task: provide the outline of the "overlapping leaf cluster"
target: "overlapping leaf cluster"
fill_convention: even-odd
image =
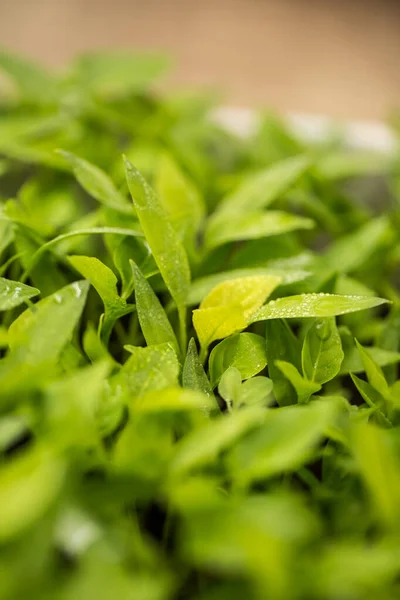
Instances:
[[[400,382],[399,209],[400,171],[397,157],[348,152],[335,135],[322,144],[306,144],[294,138],[277,119],[265,113],[257,130],[243,140],[226,131],[213,120],[211,97],[161,94],[153,84],[167,64],[161,56],[84,55],[60,76],[6,53],[0,53],[0,69],[6,83],[0,103],[0,345],[0,599],[37,599],[248,600],[388,600],[400,596]]]

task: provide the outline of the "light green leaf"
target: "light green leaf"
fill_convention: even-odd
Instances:
[[[184,364],[182,374],[182,384],[184,388],[200,391],[212,398],[214,397],[210,383],[198,356],[195,340],[192,338],[189,343],[187,353]]]
[[[160,161],[156,175],[155,188],[161,201],[182,241],[186,242],[189,248],[193,244],[194,238],[205,216],[205,206],[200,194],[192,182],[187,179],[181,171],[177,164],[170,155],[164,154]]]
[[[264,369],[267,363],[266,345],[265,341],[261,336],[251,333],[244,332],[230,337],[224,340],[214,347],[210,355],[209,362],[209,370],[211,382],[213,389],[217,384],[224,371],[230,367],[236,367],[240,372],[242,379],[244,380],[252,377]]]
[[[182,474],[194,468],[214,461],[221,452],[234,444],[236,440],[250,430],[261,426],[265,418],[265,410],[258,407],[253,407],[230,414],[213,421],[185,436],[176,448],[176,453],[171,465],[171,474]]]
[[[213,406],[213,401],[206,395],[197,390],[183,389],[179,387],[169,387],[161,391],[157,390],[148,391],[137,400],[132,408],[133,414],[144,414],[172,412],[183,412],[195,410],[200,410],[204,413],[208,413]]]
[[[114,51],[113,53],[107,52],[88,52],[78,58],[76,68],[82,84],[95,94],[100,96],[109,97],[124,96],[143,91],[164,73],[169,64],[169,60],[162,54],[139,53],[128,51]]]
[[[271,379],[261,376],[255,376],[242,383],[240,391],[239,401],[240,405],[249,406],[256,406],[254,405],[264,404],[273,389],[273,383]]]
[[[2,465],[0,472],[0,509],[2,516],[0,523],[0,543],[5,543],[20,535],[46,514],[57,499],[62,487],[65,475],[65,467],[60,458],[55,456],[48,448],[37,447],[6,465]]]
[[[18,306],[27,300],[41,293],[39,290],[19,282],[3,278],[0,277],[0,311],[5,311]]]
[[[200,309],[204,309],[224,306],[228,306],[233,303],[239,303],[243,308],[244,318],[249,319],[254,312],[261,306],[279,284],[281,280],[275,276],[268,276],[260,275],[225,281],[217,285],[203,300],[200,305]]]
[[[390,528],[398,525],[400,502],[400,474],[397,457],[391,445],[387,433],[372,425],[361,424],[353,425],[350,438],[353,452],[362,478],[371,497],[376,513],[376,518]]]
[[[130,401],[144,395],[147,391],[155,391],[178,385],[179,365],[178,359],[174,350],[170,344],[161,344],[147,347],[138,347],[128,346],[125,348],[131,352],[130,357],[121,368],[120,372],[114,379],[114,384],[120,385],[127,394]]]
[[[186,302],[190,287],[190,269],[186,253],[169,219],[155,193],[134,166],[125,158],[126,175],[129,189],[135,206],[140,223],[157,265],[171,295],[175,301],[178,309],[180,319],[182,351],[185,350],[186,342]]]
[[[230,271],[225,271],[202,277],[193,281],[187,301],[188,306],[199,304],[212,289],[222,282],[229,280],[241,279],[246,277],[269,276],[280,278],[280,285],[292,284],[302,281],[310,276],[310,272],[305,270],[298,269],[267,267],[256,267],[245,269],[237,269]]]
[[[321,385],[313,381],[309,381],[301,375],[294,365],[284,361],[276,360],[275,364],[292,385],[297,394],[299,404],[305,404],[309,402],[310,397],[321,389]]]
[[[200,342],[202,351],[201,356],[204,356],[208,347],[213,341],[227,337],[245,328],[247,324],[241,304],[232,303],[227,305],[194,310],[193,313],[193,324]]]
[[[165,311],[152,288],[139,269],[133,261],[131,261],[131,266],[133,273],[135,289],[135,294],[136,308],[141,328],[146,342],[149,346],[155,344],[170,343],[177,353],[179,353],[178,343],[174,332],[165,312]]]
[[[111,371],[112,361],[104,360],[93,365],[76,370],[66,377],[49,383],[45,386],[46,411],[51,439],[54,447],[63,450],[69,447],[77,447],[90,448],[97,451],[101,441],[100,434],[100,425],[98,421],[98,416],[103,408],[103,404],[107,402],[104,394],[106,378]]]
[[[251,322],[281,318],[286,319],[290,318],[331,317],[376,307],[388,302],[388,300],[375,297],[351,296],[345,296],[323,293],[311,293],[279,298],[268,303],[264,306],[252,317]]]
[[[23,100],[31,101],[46,105],[55,103],[59,97],[59,89],[57,80],[48,73],[40,66],[16,55],[1,51],[0,54],[0,70],[6,73],[13,81],[21,95]]]
[[[303,175],[310,165],[308,158],[301,156],[295,156],[278,162],[258,173],[249,175],[240,185],[237,190],[223,200],[219,206],[216,214],[245,212],[249,210],[254,211],[267,207],[284,194]]]
[[[102,300],[105,308],[104,318],[101,329],[103,339],[107,341],[111,333],[114,323],[121,317],[130,313],[134,309],[134,305],[128,305],[125,300],[120,297],[117,290],[117,279],[112,270],[95,257],[77,256],[69,256],[68,259],[72,266],[91,283],[98,293]]]
[[[280,282],[279,278],[272,276],[256,276],[224,281],[215,287],[200,304],[200,308],[193,311],[193,323],[201,345],[203,355],[211,342],[226,337],[237,332],[246,327],[251,316],[259,308]]]
[[[260,211],[247,214],[221,214],[221,218],[212,220],[206,231],[205,238],[205,244],[208,249],[214,248],[228,242],[252,239],[256,239],[279,235],[302,229],[310,229],[314,227],[314,222],[310,219],[281,211],[270,211],[264,212]]]
[[[237,368],[230,366],[222,375],[218,387],[218,392],[221,397],[226,401],[229,412],[233,408],[237,408],[239,404],[242,380],[241,375]]]
[[[334,421],[336,414],[336,408],[333,402],[316,401],[306,406],[286,407],[267,411],[263,425],[237,444],[229,456],[232,474],[241,485],[248,485],[252,482],[297,469],[311,457],[312,452],[323,438],[327,429]]]
[[[63,150],[58,150],[58,152],[72,167],[75,177],[86,192],[95,199],[102,204],[125,214],[133,214],[133,208],[129,202],[117,189],[109,176],[100,168],[86,160],[70,152]]]
[[[325,180],[336,180],[369,175],[383,174],[388,172],[393,164],[393,160],[389,153],[379,152],[367,152],[341,149],[337,151],[332,151],[320,158],[315,166],[318,176]]]
[[[319,384],[323,384],[332,379],[339,373],[341,364],[344,357],[340,336],[338,332],[334,318],[317,319],[307,331],[302,348],[302,364],[303,372],[306,378],[311,381]]]

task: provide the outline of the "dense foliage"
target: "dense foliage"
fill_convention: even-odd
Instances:
[[[0,347],[0,599],[269,600],[387,600],[400,597],[400,419],[399,170],[397,157],[347,151],[336,134],[319,144],[307,144],[295,138],[275,117],[264,113],[256,130],[243,139],[227,132],[212,117],[212,97],[161,93],[153,84],[167,64],[158,56],[85,55],[60,76],[2,52],[0,62],[4,83],[0,106]]]

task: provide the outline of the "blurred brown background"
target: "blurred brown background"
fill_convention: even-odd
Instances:
[[[253,106],[268,105],[283,110],[324,113],[342,117],[384,118],[393,107],[400,107],[400,0],[109,0],[0,0],[0,45],[26,53],[51,65],[62,64],[75,53],[89,48],[130,47],[169,50],[176,59],[177,67],[172,81],[196,86],[205,85],[225,90],[228,103],[237,106]]]

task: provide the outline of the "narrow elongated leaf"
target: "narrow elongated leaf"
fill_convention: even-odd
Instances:
[[[391,427],[392,423],[388,418],[386,412],[386,401],[384,396],[373,387],[370,383],[359,378],[355,374],[350,374],[353,382],[361,396],[367,405],[371,408],[373,413],[376,417],[378,423],[385,427]]]
[[[321,385],[313,381],[310,381],[302,376],[296,368],[295,366],[288,362],[276,360],[275,364],[278,368],[289,381],[291,383],[297,394],[299,404],[304,404],[308,402],[312,394],[314,394],[321,389]]]
[[[382,523],[390,527],[397,526],[399,517],[400,497],[400,474],[398,466],[398,462],[386,433],[375,426],[366,424],[358,424],[353,426],[351,433],[352,448],[359,470],[371,497],[376,513],[376,518]]]
[[[210,397],[214,397],[213,394],[211,385],[198,356],[196,345],[194,338],[192,338],[189,343],[187,353],[184,364],[182,374],[182,384],[184,388],[200,391]]]
[[[324,263],[330,268],[342,273],[351,272],[361,267],[382,244],[389,228],[389,222],[386,216],[379,217],[381,218],[371,220],[354,232],[340,239],[333,245],[328,250],[324,257]]]
[[[37,289],[21,283],[17,281],[13,281],[8,279],[0,278],[0,311],[8,310],[17,306],[37,295],[41,292]]]
[[[248,214],[237,214],[221,215],[221,219],[212,221],[206,232],[205,241],[206,246],[210,249],[228,242],[261,238],[279,235],[302,229],[312,229],[315,223],[310,219],[279,211],[260,212],[262,211]]]
[[[351,296],[345,296],[323,293],[312,293],[286,297],[271,301],[264,306],[252,317],[251,322],[254,322],[271,319],[306,318],[331,317],[376,307],[388,302],[387,300],[375,297]]]
[[[243,380],[252,377],[264,369],[267,363],[266,342],[261,336],[251,333],[241,333],[232,336],[224,340],[214,347],[210,355],[209,362],[209,370],[212,387],[215,387],[219,381],[224,371],[230,367],[235,367],[239,370]]]
[[[181,239],[190,247],[205,215],[205,206],[200,194],[193,184],[185,177],[171,156],[164,154],[160,162],[156,178],[155,187],[158,193],[161,202],[169,215],[174,226]]]
[[[131,266],[133,273],[135,289],[135,294],[136,308],[140,324],[145,340],[149,346],[155,344],[170,343],[177,353],[179,352],[177,339],[163,307],[157,297],[152,288],[139,269],[133,261],[131,261]]]
[[[155,193],[134,166],[125,158],[126,175],[129,189],[132,196],[140,223],[157,265],[171,295],[175,301],[180,315],[181,331],[185,329],[186,302],[190,286],[190,270],[188,260],[184,249],[171,223]]]
[[[323,384],[332,379],[338,374],[344,356],[340,336],[338,332],[334,318],[317,319],[308,330],[302,348],[302,364],[303,372],[306,378],[311,381],[319,384]]]
[[[301,156],[298,156],[277,162],[259,173],[253,174],[243,181],[237,190],[223,200],[218,208],[218,213],[239,212],[244,212],[250,209],[253,211],[265,208],[281,196],[303,175],[310,165],[308,158]]]
[[[64,150],[58,150],[59,154],[65,158],[72,167],[75,177],[88,194],[104,205],[126,214],[132,214],[133,210],[128,200],[119,192],[110,178],[104,171],[95,165],[80,157]]]
[[[344,357],[340,370],[340,374],[357,373],[361,373],[366,371],[359,352],[355,346],[350,348],[345,350]],[[365,348],[375,363],[381,367],[385,367],[400,362],[400,353],[373,346],[365,347]]]

